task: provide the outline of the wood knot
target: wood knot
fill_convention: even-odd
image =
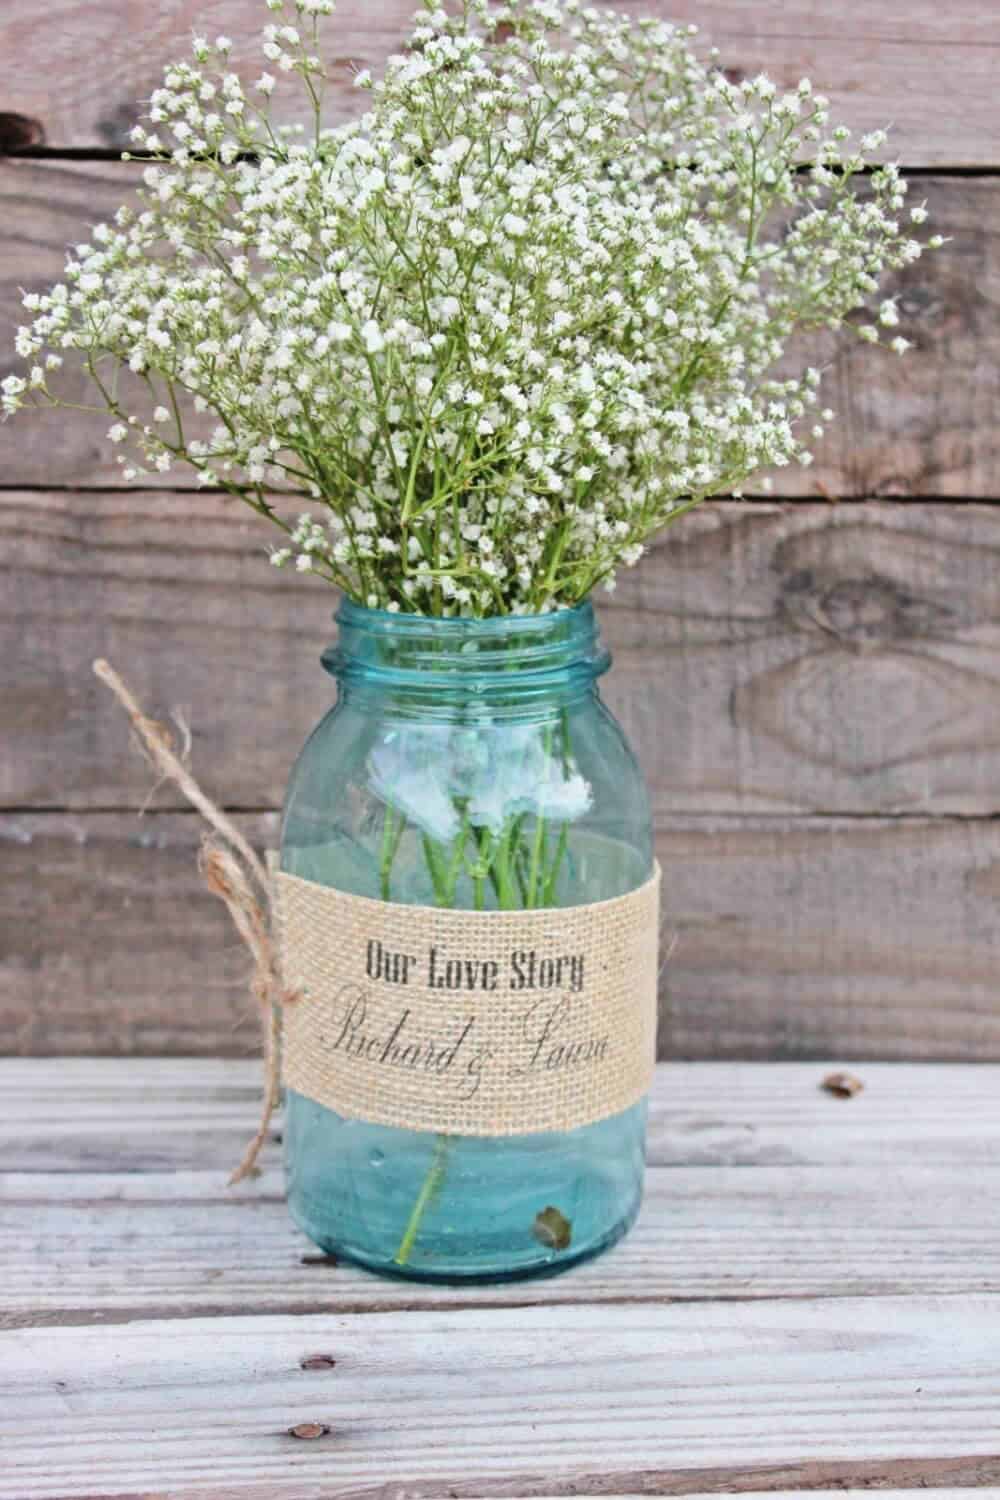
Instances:
[[[848,645],[864,646],[899,639],[945,634],[953,623],[952,612],[945,606],[933,600],[917,596],[885,576],[828,578],[807,568],[789,575],[783,586],[780,606],[783,613],[800,629],[820,630]]]
[[[918,336],[922,325],[931,320],[941,321],[946,314],[954,311],[955,298],[949,299],[937,284],[911,284],[904,287],[899,296],[898,307],[908,324],[913,324]]]
[[[334,1368],[337,1360],[331,1355],[322,1352],[303,1356],[298,1363],[303,1371],[322,1371]]]
[[[13,154],[43,145],[45,141],[45,132],[41,122],[22,114],[13,112],[0,112],[0,154]]]
[[[331,1429],[327,1423],[313,1421],[299,1423],[287,1429],[288,1436],[298,1440],[304,1440],[309,1441],[318,1439],[329,1434]]]

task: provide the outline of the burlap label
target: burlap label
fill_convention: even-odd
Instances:
[[[639,1100],[651,1084],[655,1056],[659,869],[645,885],[617,899],[575,907],[534,911],[474,912],[399,905],[354,896],[281,872],[275,884],[286,988],[299,997],[284,1010],[283,1071],[285,1084],[349,1118],[450,1134],[497,1136],[570,1129],[619,1113]]]

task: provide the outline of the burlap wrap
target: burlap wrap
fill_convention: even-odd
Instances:
[[[569,1129],[616,1114],[635,1103],[650,1087],[655,1055],[659,869],[645,885],[617,899],[564,909],[474,912],[399,905],[353,896],[283,872],[276,877],[275,896],[286,990],[299,996],[284,1013],[283,1074],[286,1085],[350,1118],[450,1134],[496,1136]]]

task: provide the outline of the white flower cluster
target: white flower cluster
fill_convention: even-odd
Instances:
[[[574,603],[640,556],[648,537],[708,495],[736,490],[759,468],[810,460],[800,432],[817,434],[818,370],[776,381],[770,374],[796,328],[834,328],[859,311],[861,336],[874,342],[900,322],[894,300],[874,300],[884,275],[918,258],[924,207],[903,211],[906,185],[893,165],[863,170],[884,139],[877,133],[852,148],[806,80],[784,95],[764,75],[736,85],[692,52],[692,28],[628,19],[569,0],[465,0],[457,18],[426,0],[406,52],[389,59],[381,82],[358,74],[369,112],[346,126],[323,129],[319,26],[332,0],[266,0],[275,18],[263,33],[266,70],[249,91],[228,67],[229,38],[194,39],[194,61],[170,67],[135,141],[151,159],[140,200],[71,254],[64,284],[24,300],[36,319],[17,338],[30,372],[3,383],[4,407],[58,399],[49,382],[67,349],[81,355],[101,394],[129,476],[188,462],[203,482],[233,491],[286,530],[289,543],[272,558],[327,577],[368,605],[440,615],[537,611]],[[271,128],[267,103],[280,73],[297,74],[312,103],[312,136]],[[284,492],[309,495],[316,513],[287,522],[274,505]],[[210,436],[188,436],[192,408],[215,419]]]

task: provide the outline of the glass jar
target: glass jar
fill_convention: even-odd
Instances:
[[[599,697],[596,678],[610,666],[590,604],[539,616],[445,619],[370,610],[345,602],[338,611],[339,639],[322,660],[339,682],[339,700],[308,739],[290,778],[282,826],[281,869],[303,879],[383,902],[477,910],[575,906],[620,896],[646,883],[653,867],[649,802],[640,770],[619,726]],[[636,1217],[643,1187],[646,1101],[577,1129],[495,1137],[438,1135],[342,1117],[332,1109],[288,1089],[285,1130],[288,1200],[294,1221],[326,1252],[386,1274],[441,1281],[493,1280],[549,1273],[596,1254],[619,1239]]]

